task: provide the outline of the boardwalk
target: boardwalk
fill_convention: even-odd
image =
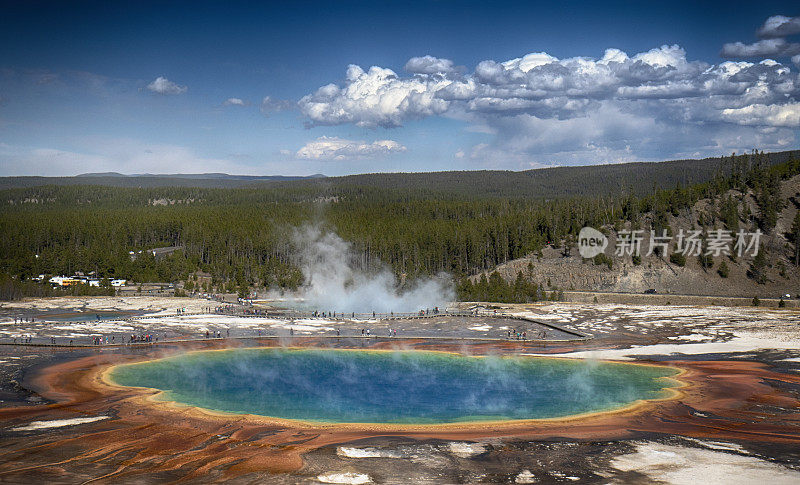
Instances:
[[[222,340],[291,339],[311,338],[326,339],[346,338],[355,339],[414,340],[450,340],[470,342],[486,341],[575,342],[590,340],[592,336],[562,326],[528,317],[499,313],[470,312],[408,313],[372,314],[340,314],[323,317],[312,312],[265,312],[251,313],[239,312],[162,314],[138,316],[104,322],[111,325],[115,323],[144,326],[144,331],[110,330],[106,324],[103,331],[94,331],[91,335],[100,336],[98,345],[93,338],[71,338],[68,334],[55,339],[48,336],[46,342],[41,334],[48,326],[46,322],[39,322],[36,329],[19,328],[22,333],[26,332],[33,338],[2,339],[0,345],[41,347],[106,348],[160,345],[187,342],[218,341]],[[174,318],[194,317],[201,321],[203,316],[208,316],[210,320],[220,316],[246,320],[259,318],[286,322],[286,326],[277,330],[274,325],[250,325],[245,328],[237,328],[235,320],[226,327],[217,327],[204,336],[192,337],[186,335],[185,328],[194,324],[186,321],[182,335],[166,338],[166,331],[175,331],[171,327],[160,323]],[[508,336],[479,335],[473,336],[462,335],[469,324],[469,320],[477,324],[519,322],[522,329],[517,332],[507,331]],[[403,327],[401,335],[383,333],[388,329],[398,330],[390,325],[429,321],[438,325],[430,329],[424,324]],[[322,327],[310,334],[302,332],[295,335],[294,328],[315,324],[321,325],[339,325],[344,328]],[[146,341],[130,341],[132,335],[150,336]],[[522,338],[523,329],[531,334]],[[231,328],[237,335],[230,336]],[[369,315],[368,319],[359,319]]]

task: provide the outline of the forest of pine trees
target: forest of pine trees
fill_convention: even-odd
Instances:
[[[474,284],[463,278],[542,249],[545,245],[573,239],[582,227],[640,223],[641,214],[649,213],[653,230],[668,229],[667,214],[679,215],[701,198],[718,196],[731,189],[752,190],[761,210],[756,222],[763,232],[772,231],[783,203],[778,190],[780,181],[800,172],[800,159],[771,166],[764,154],[724,157],[711,181],[666,189],[652,188],[647,195],[598,195],[588,191],[586,195],[551,198],[494,196],[488,187],[482,191],[378,188],[343,184],[302,183],[262,188],[130,188],[95,186],[45,186],[0,190],[4,206],[0,220],[0,282],[17,287],[15,295],[41,291],[22,283],[39,274],[52,275],[95,272],[100,278],[123,278],[138,282],[174,282],[186,280],[198,270],[212,274],[212,288],[245,287],[295,287],[303,282],[295,262],[292,238],[295,228],[308,224],[331,230],[350,242],[365,271],[384,264],[407,279],[444,272],[454,275],[462,298],[485,301],[533,301],[554,298],[552,288],[549,293],[528,283],[523,276],[510,284],[494,274]],[[727,228],[735,230],[740,216],[735,201],[725,199],[719,216]],[[183,247],[168,257],[156,258],[145,252],[134,259],[128,253],[163,246]],[[793,229],[795,263],[800,262],[800,220]],[[753,267],[756,278],[761,268]]]

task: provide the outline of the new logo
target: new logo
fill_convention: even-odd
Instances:
[[[578,248],[580,255],[584,258],[592,258],[604,252],[604,251],[608,245],[608,240],[604,234],[597,230],[591,227],[583,227],[579,233],[578,240]]]

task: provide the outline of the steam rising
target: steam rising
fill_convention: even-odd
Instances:
[[[351,245],[334,233],[323,232],[316,228],[308,226],[295,231],[294,242],[298,251],[297,260],[303,274],[305,283],[298,291],[286,296],[297,298],[306,309],[325,311],[367,313],[410,312],[437,307],[442,308],[455,298],[452,281],[449,276],[442,274],[436,277],[417,280],[408,287],[401,287],[391,270],[380,262],[371,264],[375,269],[365,268],[359,257],[352,249]]]

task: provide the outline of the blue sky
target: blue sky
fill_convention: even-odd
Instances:
[[[771,151],[800,147],[800,10],[795,2],[454,2],[298,2],[256,6],[235,2],[11,2],[0,3],[0,175],[71,175],[88,172],[157,173],[323,174],[334,175],[365,172],[488,169],[520,170],[537,167],[712,156],[756,148]]]

